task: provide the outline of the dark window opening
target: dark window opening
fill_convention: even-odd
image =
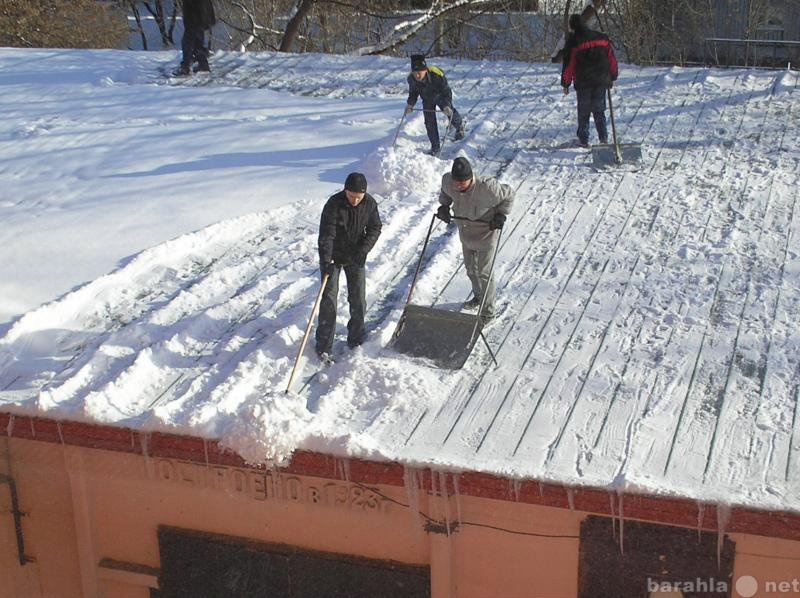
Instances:
[[[687,529],[625,520],[621,533],[624,555],[620,549],[620,526],[611,519],[603,517],[587,517],[581,524],[579,571],[579,598],[595,598],[599,596],[613,596],[617,598],[643,598],[672,595],[688,598],[729,598],[731,594],[735,544],[725,535],[718,553],[718,534]]]
[[[158,532],[160,559],[160,590],[151,592],[152,598],[307,598],[323,596],[334,598],[371,598],[378,596],[389,598],[428,598],[430,594],[430,568],[339,554],[310,551],[286,545],[261,543],[238,538],[161,526]]]

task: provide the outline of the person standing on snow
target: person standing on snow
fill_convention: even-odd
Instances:
[[[599,25],[599,12],[605,5],[606,0],[588,0],[580,14],[582,22],[586,28],[593,29]],[[551,63],[563,63],[564,49],[566,41],[566,32],[563,32],[551,58]],[[565,29],[567,29],[568,23],[565,23]]]
[[[579,146],[589,148],[589,117],[593,117],[600,143],[608,143],[608,135],[605,115],[607,90],[611,88],[618,75],[618,65],[610,40],[605,34],[586,28],[580,15],[572,14],[568,22],[571,32],[566,44],[562,69],[561,82],[564,95],[568,95],[570,85],[574,83],[577,97],[578,126],[577,133]]]
[[[180,66],[173,74],[177,76],[186,76],[190,74],[193,62],[199,63],[195,71],[210,71],[208,59],[209,51],[205,45],[205,31],[210,29],[216,22],[212,0],[182,0],[184,32],[182,38],[182,60]]]
[[[494,233],[503,228],[507,216],[511,210],[515,194],[509,185],[500,183],[494,178],[479,178],[474,175],[469,161],[462,156],[454,160],[450,173],[443,174],[439,199],[440,205],[435,216],[448,224],[456,218],[466,271],[472,285],[473,297],[464,304],[464,309],[478,309],[485,292],[486,298],[481,317],[486,324],[495,317],[495,285],[491,273],[492,261],[499,235]]]
[[[346,277],[350,317],[347,327],[348,332],[347,343],[351,349],[362,344],[365,335],[364,318],[366,309],[365,286],[365,264],[367,256],[379,237],[382,226],[376,201],[367,192],[367,179],[362,173],[354,172],[347,176],[343,190],[330,197],[323,209],[319,229],[318,244],[321,274],[329,277],[321,299],[316,338],[316,353],[324,361],[329,361],[334,339],[339,282],[339,273],[343,269]]]
[[[440,140],[435,110],[437,106],[445,113],[455,131],[454,139],[458,140],[463,139],[465,133],[463,119],[452,104],[452,92],[443,71],[433,65],[429,67],[426,63],[424,54],[411,54],[411,72],[408,77],[409,92],[405,114],[411,114],[418,98],[422,98],[425,125],[428,137],[431,144],[430,154],[437,155],[440,150]]]

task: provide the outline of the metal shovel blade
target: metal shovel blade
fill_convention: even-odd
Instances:
[[[393,338],[393,346],[398,352],[431,360],[440,368],[449,369],[460,369],[467,360],[482,329],[482,322],[476,315],[442,310],[409,304],[405,308]],[[473,336],[477,319],[477,330]]]
[[[642,153],[640,144],[600,144],[591,146],[594,168],[604,168],[612,166],[616,166],[625,163],[639,163],[642,159]]]

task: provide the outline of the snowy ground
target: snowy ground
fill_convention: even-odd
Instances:
[[[441,160],[420,154],[427,145],[420,112],[414,114],[391,147],[405,101],[406,60],[377,57],[216,54],[213,76],[174,82],[158,74],[176,63],[175,53],[0,50],[0,166],[4,183],[0,193],[0,319],[0,403],[5,411],[214,437],[251,460],[284,459],[296,448],[459,471],[464,470],[779,509],[800,510],[800,422],[798,417],[800,281],[798,190],[800,153],[797,72],[625,67],[613,92],[621,141],[643,143],[643,167],[594,171],[588,151],[574,148],[574,94],[563,98],[553,64],[432,61],[446,70],[469,132],[463,143],[446,142]],[[503,234],[496,270],[501,313],[485,334],[500,363],[497,369],[480,343],[461,371],[443,371],[396,353],[387,345],[398,321],[434,208],[439,178],[459,152],[469,157],[480,174],[498,176],[517,190],[516,202]],[[293,394],[284,391],[318,286],[316,236],[320,208],[352,169],[364,171],[379,202],[385,229],[368,262],[369,342],[353,352],[343,348],[334,367],[320,371],[309,345]],[[437,221],[413,302],[456,310],[469,293],[456,234]],[[344,333],[346,306],[341,292],[339,333]]]

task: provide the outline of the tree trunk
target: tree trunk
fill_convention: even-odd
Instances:
[[[314,0],[299,0],[296,12],[290,19],[287,24],[279,49],[280,52],[290,52],[299,31],[301,25],[303,21],[310,12],[314,4]]]

